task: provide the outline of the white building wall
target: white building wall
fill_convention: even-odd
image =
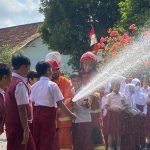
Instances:
[[[43,39],[39,38],[35,40],[29,44],[28,45],[28,46],[23,49],[23,53],[30,58],[31,62],[31,68],[34,69],[36,64],[37,64],[38,61],[43,60],[44,60],[46,55],[51,51],[49,50],[48,50],[47,46],[43,44],[42,40]],[[67,64],[69,59],[69,55],[62,55],[61,66],[61,70],[65,71],[63,72],[71,73],[72,71],[72,67]]]

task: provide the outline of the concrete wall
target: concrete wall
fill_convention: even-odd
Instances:
[[[31,62],[31,68],[34,69],[37,62],[41,60],[44,60],[46,55],[47,54],[51,51],[49,50],[48,50],[47,46],[43,44],[42,40],[43,39],[39,38],[37,39],[32,42],[26,47],[23,49],[23,53],[30,58]],[[67,65],[70,56],[68,55],[62,55],[61,67],[61,71],[62,70],[68,73],[71,73],[72,69],[70,65],[69,67],[68,64]]]

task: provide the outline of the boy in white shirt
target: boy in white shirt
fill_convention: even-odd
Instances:
[[[57,106],[70,115],[70,117],[75,118],[75,114],[72,113],[64,104],[62,100],[64,98],[59,88],[55,82],[50,81],[52,76],[52,71],[51,66],[48,62],[42,61],[36,65],[36,69],[37,73],[41,76],[40,80],[33,85],[31,89],[31,98],[34,103],[34,112],[33,131],[33,135],[34,137],[37,150],[42,150],[40,149],[47,150],[53,149],[54,138],[55,134],[56,126],[55,128],[56,114],[56,110]]]
[[[87,100],[81,99],[74,103],[74,113],[75,113],[77,117],[76,118],[73,122],[72,128],[73,142],[73,150],[92,150],[92,131],[91,116],[89,107],[87,103]],[[71,76],[71,80],[74,87],[75,93],[76,95],[82,88],[82,82],[81,77],[79,73],[80,72],[73,72],[73,74]]]
[[[6,116],[5,123],[6,128],[7,144],[7,150],[35,150],[35,146],[31,131],[30,130],[29,125],[32,121],[32,106],[30,102],[30,96],[29,98],[30,91],[26,83],[27,79],[26,81],[27,73],[29,72],[31,63],[29,58],[21,54],[17,54],[12,57],[11,63],[13,68],[12,79],[10,85],[7,89],[5,95]]]

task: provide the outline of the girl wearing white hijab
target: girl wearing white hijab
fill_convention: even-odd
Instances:
[[[137,110],[133,100],[133,95],[135,91],[135,87],[134,85],[130,83],[131,84],[127,84],[125,90],[125,96],[128,103],[128,108],[125,114],[124,113],[123,122],[123,130],[124,128],[123,132],[121,146],[121,150],[134,150],[136,149],[134,129],[136,124],[134,122],[134,116],[138,114],[139,111]]]
[[[142,114],[145,115],[147,114],[147,110],[146,99],[147,98],[145,94],[142,92],[141,87],[141,83],[139,79],[136,78],[132,80],[131,84],[135,85],[135,93],[133,95],[133,100],[136,107],[139,111],[141,111]]]
[[[133,100],[136,107],[136,109],[138,109],[140,113],[139,114],[135,116],[135,123],[136,121],[135,127],[135,131],[136,135],[135,136],[137,147],[137,149],[143,145],[144,145],[145,141],[145,120],[147,112],[146,96],[145,95],[142,91],[141,88],[141,83],[139,79],[135,78],[136,79],[133,79],[131,83],[135,85],[135,93],[133,95]]]
[[[135,105],[133,96],[135,92],[135,85],[130,83],[131,84],[127,84],[125,90],[125,95],[126,99],[128,102],[130,110],[129,109],[130,113],[132,113],[134,115],[138,114],[139,111],[138,110],[136,107],[136,105]]]

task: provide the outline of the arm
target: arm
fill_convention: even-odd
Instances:
[[[58,107],[60,107],[60,109],[69,115],[70,115],[70,117],[74,118],[72,119],[76,118],[76,115],[69,110],[67,106],[66,108],[66,106],[63,102],[62,100],[61,100],[57,102]]]
[[[24,83],[20,82],[16,87],[15,94],[16,102],[18,106],[18,111],[20,119],[21,124],[24,132],[23,133],[23,139],[22,144],[27,144],[29,136],[29,128],[28,124],[27,109],[28,104],[29,106],[29,101],[28,92],[26,86],[25,87]]]
[[[22,144],[27,144],[29,136],[29,133],[30,129],[29,131],[28,121],[27,112],[26,105],[20,105],[19,107],[18,105],[18,110],[21,123],[24,131],[24,135],[23,136],[25,137],[22,142]]]
[[[59,88],[56,84],[54,84],[53,89],[53,96],[54,100],[57,104],[60,109],[72,117],[75,118],[75,114],[72,113],[69,109],[64,103],[63,100],[64,98]]]

